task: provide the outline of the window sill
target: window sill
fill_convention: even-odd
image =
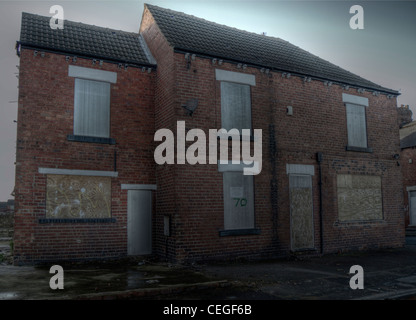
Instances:
[[[259,229],[236,229],[234,230],[223,230],[219,231],[219,235],[220,237],[231,236],[251,235],[257,235],[261,234],[261,230]]]
[[[67,140],[69,141],[80,142],[93,143],[106,144],[115,145],[116,143],[115,139],[111,138],[94,137],[90,136],[71,135],[67,135]]]
[[[58,223],[115,223],[117,219],[113,218],[89,218],[84,219],[78,218],[75,219],[71,218],[64,218],[60,219],[52,218],[42,218],[44,219],[39,219],[39,224]]]
[[[346,149],[346,151],[365,152],[363,153],[373,153],[373,152],[372,148],[366,148],[360,147],[348,146],[347,144]]]

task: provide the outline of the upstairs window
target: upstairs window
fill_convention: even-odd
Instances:
[[[218,69],[216,69],[216,80],[220,81],[221,99],[221,126],[228,131],[232,129],[238,129],[241,135],[243,129],[251,129],[251,86],[255,86],[255,76],[250,74],[234,72]]]
[[[345,94],[343,94],[343,102],[345,103],[346,111],[347,128],[348,136],[348,144],[346,149],[350,151],[354,151],[371,152],[372,150],[368,147],[367,132],[366,113],[366,109],[368,106],[368,99],[362,97]]]
[[[110,138],[110,101],[111,83],[116,83],[117,77],[117,73],[106,71],[80,67],[71,65],[69,68],[69,76],[75,78],[74,97],[74,129],[72,139],[79,141],[100,142],[86,139],[84,137],[102,138],[106,139]]]
[[[251,105],[250,86],[246,85],[223,81],[221,84],[221,114],[222,128],[226,129],[227,131],[234,128],[239,130],[241,135],[241,129],[251,129]]]
[[[363,106],[350,104],[346,104],[347,123],[348,131],[348,146],[354,147],[367,148],[367,137],[366,118],[365,107]]]
[[[110,130],[110,83],[76,78],[75,83],[74,112],[74,134],[76,135],[109,138]]]

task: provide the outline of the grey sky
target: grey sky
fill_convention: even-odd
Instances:
[[[14,49],[15,41],[19,39],[21,15],[23,11],[51,17],[48,9],[53,5],[61,5],[64,9],[64,19],[126,31],[138,32],[145,2],[180,11],[222,24],[257,33],[266,32],[268,36],[279,37],[354,73],[383,86],[402,91],[397,104],[409,104],[416,113],[416,1],[297,1],[227,0],[223,1],[197,0],[97,1],[0,1],[0,188],[0,202],[9,199],[14,186],[14,173],[16,126],[17,103],[9,101],[17,101],[17,89],[16,66],[19,62]],[[349,21],[352,16],[349,12],[350,6],[358,4],[364,8],[364,30],[352,30],[349,25]]]

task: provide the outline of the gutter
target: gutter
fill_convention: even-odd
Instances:
[[[368,91],[373,91],[396,96],[402,95],[399,91],[377,88],[359,85],[323,77],[316,76],[308,74],[301,73],[290,70],[281,69],[267,66],[258,64],[248,63],[241,61],[223,57],[219,56],[210,55],[205,53],[201,53],[196,51],[190,50],[174,47],[173,49],[175,53],[189,53],[194,54],[202,58],[211,59],[215,58],[229,63],[236,64],[241,63],[245,64],[249,67],[270,69],[270,71],[279,72],[289,73],[294,76],[303,77],[309,77],[313,80],[334,82],[332,83],[336,84],[343,85],[360,89],[364,89]]]
[[[52,53],[63,55],[74,55],[80,58],[89,59],[93,59],[102,60],[108,63],[118,63],[129,64],[127,66],[140,68],[141,67],[149,67],[155,70],[157,69],[157,65],[148,63],[139,63],[127,60],[118,59],[101,56],[90,55],[77,52],[68,50],[64,51],[53,48],[41,46],[33,45],[29,43],[25,43],[23,42],[17,41],[15,46],[16,50],[16,54],[20,57],[21,48],[24,48],[34,50],[39,50]]]

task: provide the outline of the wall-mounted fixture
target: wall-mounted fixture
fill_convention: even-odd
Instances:
[[[293,107],[291,106],[287,106],[286,109],[287,115],[292,116],[293,114]]]
[[[182,105],[182,106],[186,111],[187,109],[188,115],[192,116],[193,113],[196,109],[198,105],[198,99],[197,99],[194,98],[187,101],[186,104]]]

